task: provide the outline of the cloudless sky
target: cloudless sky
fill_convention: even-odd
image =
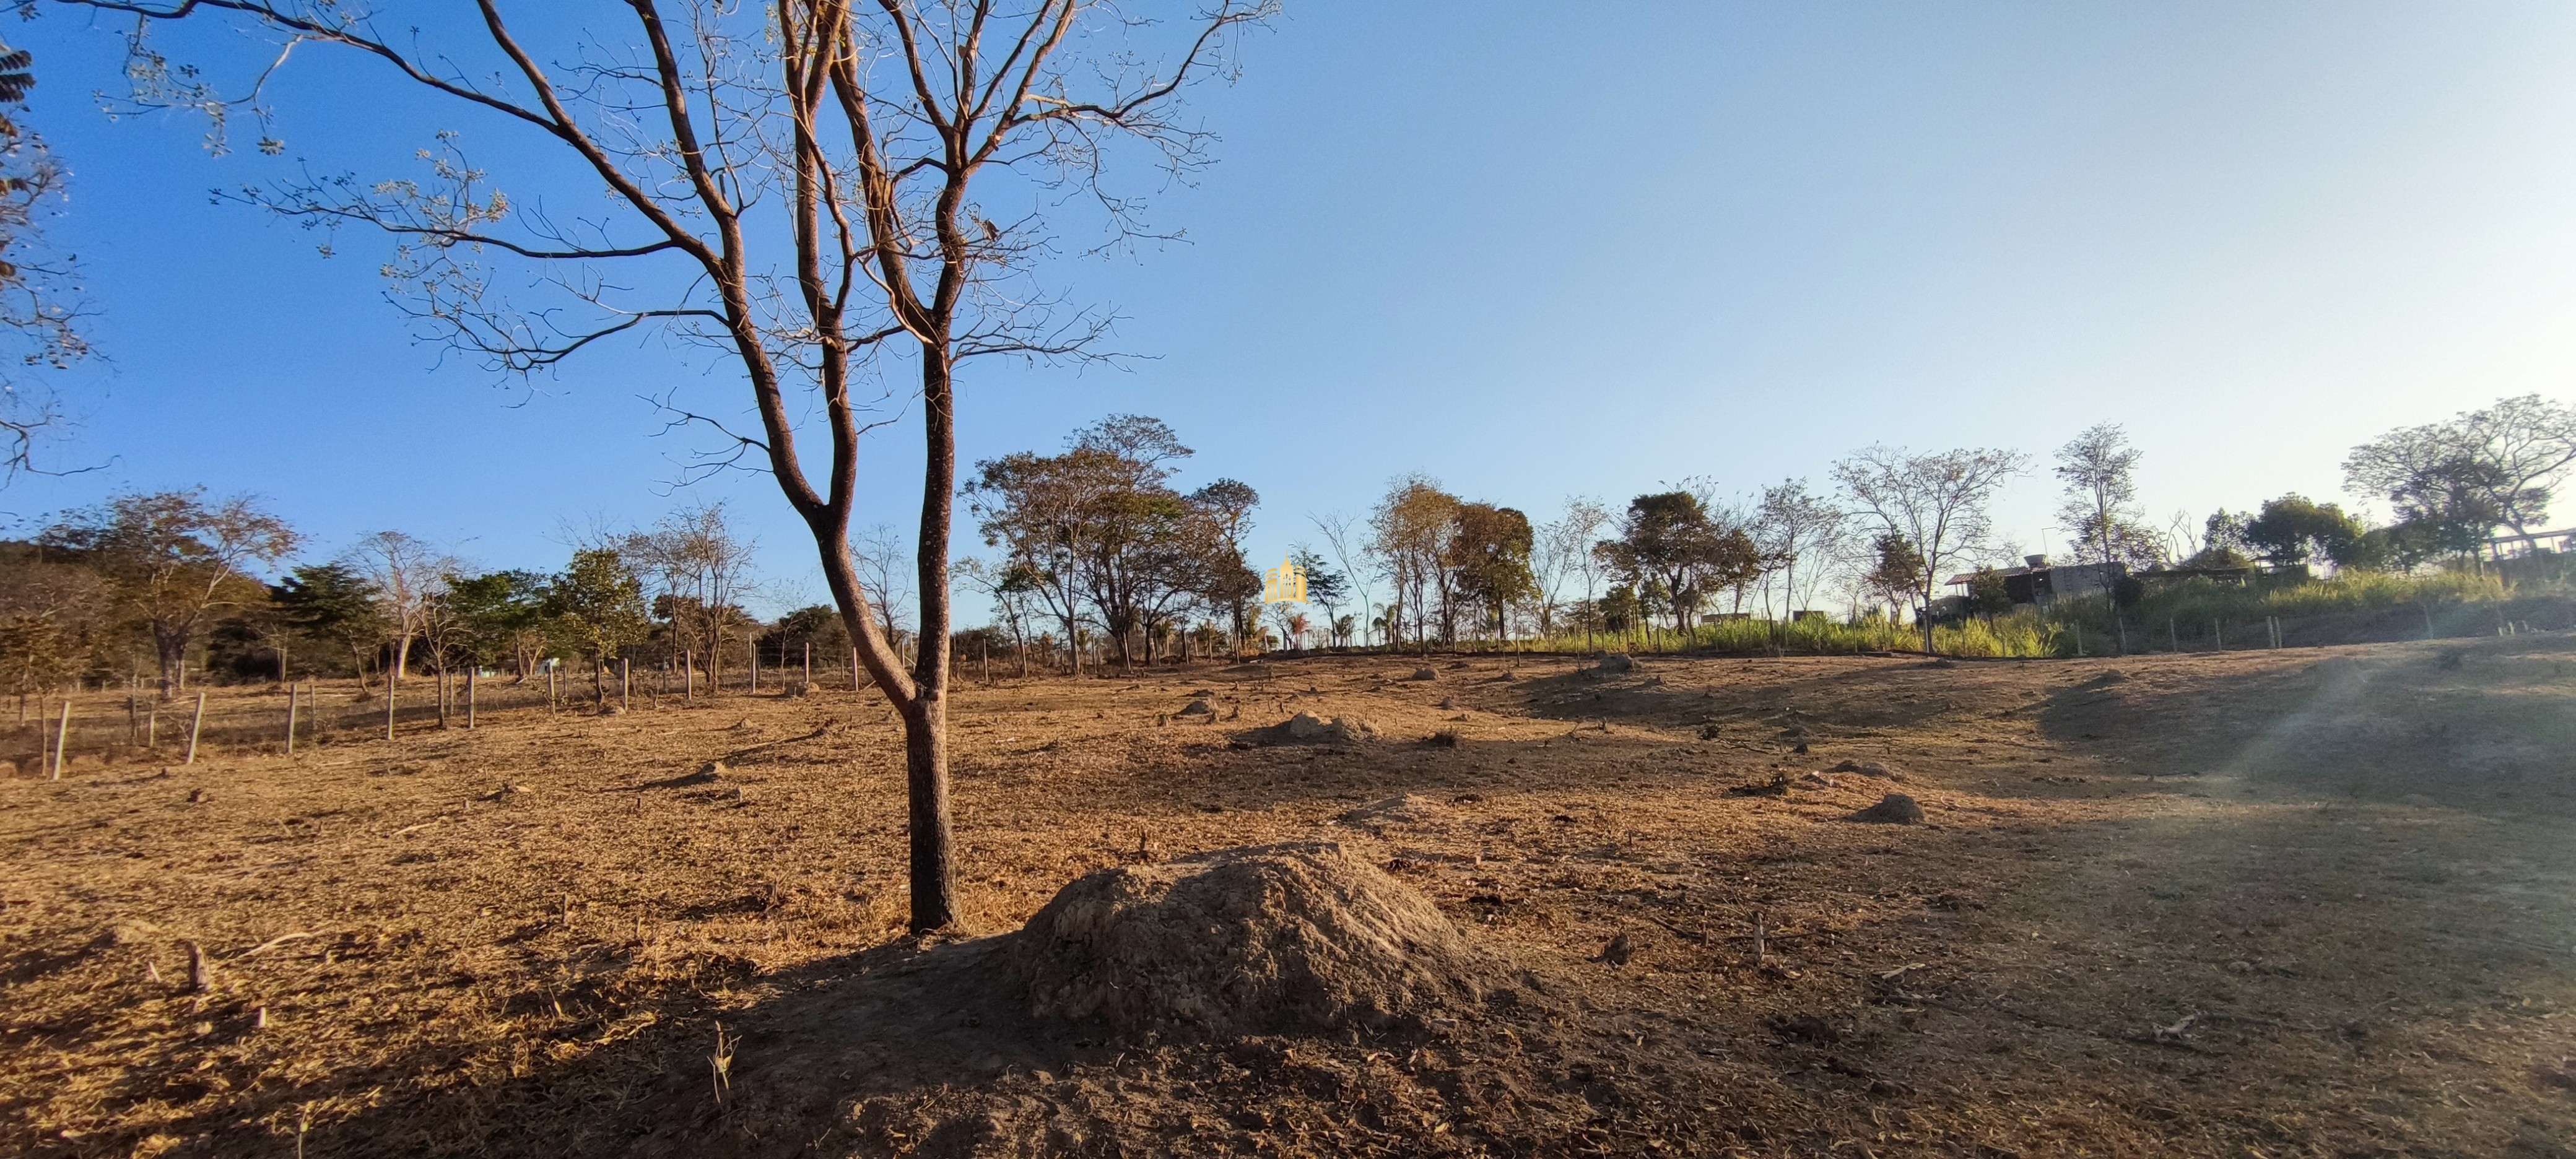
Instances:
[[[1611,501],[1695,476],[1736,492],[1799,475],[1824,485],[1831,460],[1865,443],[2020,448],[2038,463],[1998,509],[2008,536],[2029,550],[2060,544],[2046,455],[2091,423],[2120,421],[2144,452],[2143,499],[2158,521],[2283,494],[2339,495],[2343,453],[2366,437],[2522,393],[2576,398],[2576,6],[2554,3],[1572,5],[1292,1],[1273,29],[1245,41],[1240,82],[1196,91],[1191,114],[1222,135],[1215,168],[1154,198],[1153,219],[1188,239],[1125,257],[1061,259],[1045,275],[1075,300],[1115,306],[1125,369],[977,366],[963,384],[961,459],[1057,446],[1067,431],[1115,411],[1161,416],[1197,451],[1180,482],[1237,476],[1261,490],[1256,564],[1313,535],[1307,512],[1364,511],[1394,474],[1423,470],[1461,494],[1549,516],[1571,492]],[[380,527],[412,531],[487,566],[559,567],[569,527],[644,525],[682,499],[727,500],[762,539],[774,609],[824,598],[808,542],[765,476],[667,486],[702,439],[668,434],[641,394],[724,388],[721,368],[653,342],[613,348],[524,390],[413,340],[375,272],[389,247],[350,231],[325,260],[316,235],[206,194],[295,166],[389,172],[439,123],[377,71],[305,49],[277,89],[286,156],[208,155],[199,123],[155,117],[109,122],[89,94],[121,88],[114,36],[59,11],[7,33],[38,56],[34,119],[75,173],[58,236],[83,259],[106,363],[61,384],[82,425],[48,460],[99,470],[14,484],[0,508],[23,521],[131,488],[255,492],[314,536],[316,557]],[[909,525],[918,509],[918,427],[907,421],[871,436],[865,524]]]

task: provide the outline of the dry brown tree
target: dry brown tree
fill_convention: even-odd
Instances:
[[[469,157],[461,131],[440,132],[416,177],[290,176],[237,195],[309,225],[378,228],[397,241],[388,270],[424,330],[511,373],[541,372],[604,338],[655,327],[740,373],[730,408],[659,397],[678,422],[714,431],[718,449],[698,465],[743,464],[768,473],[812,533],[828,588],[868,670],[903,721],[907,746],[912,926],[946,927],[956,920],[946,734],[951,615],[948,558],[955,484],[955,377],[961,362],[994,354],[1044,360],[1095,357],[1108,317],[1067,303],[1032,277],[1078,216],[1098,222],[1103,247],[1149,237],[1140,202],[1102,184],[1112,154],[1135,146],[1176,177],[1205,163],[1209,135],[1181,121],[1177,98],[1192,83],[1227,70],[1232,32],[1270,15],[1272,0],[1215,0],[1186,19],[1155,22],[1091,0],[616,0],[527,6],[507,19],[498,0],[387,10],[349,0],[54,0],[127,17],[134,104],[207,113],[220,149],[228,121],[255,118],[262,153],[284,153],[263,91],[271,77],[317,49],[350,51],[382,65],[380,78],[425,89],[469,130],[507,139],[512,180],[549,196],[514,200]],[[858,583],[847,534],[859,497],[861,435],[917,404],[925,452],[916,551],[919,649],[907,670]],[[533,291],[504,291],[507,266],[533,270]],[[726,423],[747,401],[757,429]],[[161,48],[155,34],[192,37],[182,49]],[[594,204],[573,218],[545,205]]]

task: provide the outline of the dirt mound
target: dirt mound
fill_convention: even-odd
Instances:
[[[1178,715],[1186,717],[1212,717],[1216,715],[1211,701],[1203,699],[1193,699],[1178,711]]]
[[[1908,794],[1890,793],[1883,796],[1880,802],[1850,815],[1853,821],[1868,823],[1915,825],[1923,823],[1925,815],[1920,805]]]
[[[1282,724],[1259,730],[1257,739],[1268,744],[1338,743],[1372,738],[1376,735],[1374,727],[1367,722],[1338,717],[1328,721],[1306,712],[1301,712]]]
[[[1607,674],[1627,673],[1635,667],[1633,658],[1627,654],[1607,654],[1600,658],[1593,670],[1598,673]]]
[[[1439,679],[1438,671],[1430,667],[1419,667],[1407,679],[1418,681],[1433,681]]]
[[[1885,763],[1877,761],[1860,761],[1846,759],[1826,771],[1833,773],[1855,773],[1865,776],[1902,782],[1907,779],[1900,771]]]
[[[1010,952],[1036,1015],[1102,1022],[1123,1035],[1213,1039],[1276,1033],[1329,1034],[1417,1028],[1432,1011],[1480,1001],[1488,987],[1509,977],[1506,966],[1476,946],[1425,897],[1330,842],[1299,842],[1212,852],[1164,864],[1119,867],[1071,883],[1029,921]]]

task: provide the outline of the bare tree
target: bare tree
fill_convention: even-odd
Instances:
[[[653,583],[655,611],[669,624],[676,641],[686,649],[685,662],[705,664],[714,687],[720,690],[723,647],[729,629],[749,628],[742,604],[753,592],[753,554],[757,544],[735,532],[722,503],[689,505],[662,518],[651,530],[623,538],[617,545],[621,558]]]
[[[1321,514],[1309,513],[1308,520],[1325,540],[1352,594],[1357,596],[1362,606],[1358,622],[1365,623],[1370,621],[1369,611],[1372,606],[1370,587],[1352,561],[1365,553],[1366,545],[1357,538],[1360,528],[1360,518],[1344,510]]]
[[[1914,591],[1926,613],[1920,618],[1926,654],[1932,650],[1932,618],[1928,612],[1941,584],[1942,571],[1983,550],[1993,533],[1987,506],[1999,486],[2024,469],[2027,457],[2015,451],[1985,449],[1963,449],[1919,455],[1904,449],[1874,444],[1837,463],[1832,473],[1848,497],[1873,515],[1885,530],[1915,554],[1908,561],[1916,564]]]
[[[343,563],[371,587],[391,655],[388,671],[388,692],[399,692],[399,680],[407,670],[411,644],[423,634],[448,577],[462,569],[457,560],[407,533],[387,530],[364,537],[345,557]]]
[[[1025,564],[1007,561],[998,566],[970,557],[959,561],[957,571],[959,578],[986,595],[992,604],[993,624],[1007,631],[1013,643],[1019,677],[1028,676],[1029,626],[1037,610],[1035,606],[1036,584]]]
[[[1783,581],[1786,609],[1793,619],[1800,603],[1811,597],[1816,582],[1842,552],[1850,514],[1829,498],[1810,491],[1804,480],[1787,480],[1763,490],[1755,509],[1755,536],[1766,562],[1777,568]],[[1808,591],[1802,592],[1797,581],[1800,563],[1809,565]]]
[[[877,609],[883,630],[888,640],[901,640],[902,634],[898,626],[908,599],[903,572],[909,552],[902,535],[890,525],[881,523],[872,526],[858,537],[855,548],[858,581],[863,592]]]
[[[62,198],[65,174],[44,140],[27,125],[26,95],[36,84],[29,52],[0,45],[0,104],[10,111],[0,113],[0,349],[21,368],[61,370],[90,355],[90,348],[78,325],[83,311],[74,262],[48,245],[46,233],[47,202]],[[55,473],[35,466],[38,440],[62,427],[65,416],[44,384],[23,375],[0,375],[0,487],[24,472]]]
[[[1564,585],[1581,576],[1584,601],[1595,599],[1600,563],[1593,549],[1613,515],[1597,501],[1583,496],[1567,496],[1557,518],[1540,526],[1530,564],[1539,588],[1539,626],[1542,637],[1552,633],[1557,609],[1564,603]]]
[[[760,428],[745,433],[665,395],[676,422],[703,424],[722,440],[712,465],[749,458],[766,470],[813,535],[825,579],[865,665],[904,723],[913,928],[945,928],[957,919],[946,727],[952,613],[947,561],[956,481],[956,378],[961,362],[991,354],[1046,359],[1094,356],[1108,318],[1072,309],[1031,279],[1058,233],[1052,211],[1097,211],[1110,246],[1147,236],[1140,201],[1102,186],[1109,156],[1123,142],[1145,146],[1174,175],[1204,165],[1210,136],[1176,119],[1176,96],[1190,83],[1224,69],[1229,31],[1269,15],[1271,0],[1220,0],[1184,26],[1139,21],[1093,0],[786,0],[755,6],[712,0],[627,0],[621,38],[544,47],[524,40],[493,0],[479,0],[473,30],[442,42],[435,31],[385,29],[347,0],[60,0],[138,17],[128,56],[134,103],[216,113],[245,109],[269,126],[258,81],[231,93],[146,42],[154,24],[211,23],[266,36],[278,52],[306,43],[348,49],[471,116],[532,138],[542,148],[515,152],[599,190],[596,216],[566,220],[509,199],[448,133],[425,153],[422,179],[286,178],[238,196],[309,224],[373,226],[399,242],[389,267],[427,332],[511,372],[542,371],[606,336],[657,327],[737,368]],[[865,386],[894,355],[910,359],[925,449],[915,556],[919,648],[908,672],[859,586],[847,532],[858,502],[860,437],[870,425]],[[493,260],[535,266],[541,302],[507,298]],[[819,414],[829,451],[817,465],[800,446],[800,414]],[[587,38],[605,15],[536,25]],[[273,54],[246,68],[264,80],[285,57]]]
[[[2065,495],[2058,514],[2061,527],[2075,537],[2077,562],[2101,563],[2150,563],[2163,554],[2162,535],[2145,524],[2143,514],[2136,506],[2135,468],[2143,453],[2129,445],[2121,425],[2104,422],[2088,429],[2057,451],[2058,464],[2053,470],[2063,483]]]
[[[2445,491],[2472,491],[2495,516],[2488,524],[2502,523],[2521,536],[2546,515],[2554,490],[2576,466],[2576,409],[2536,394],[2499,400],[2492,407],[2462,413],[2448,421],[2392,431],[2354,449],[2343,466],[2349,488],[2387,498],[2401,507],[2454,507],[2458,503],[2443,501]]]

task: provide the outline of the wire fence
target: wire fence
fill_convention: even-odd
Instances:
[[[807,667],[801,660],[793,667],[708,671],[677,666],[611,666],[598,673],[557,668],[523,678],[479,673],[415,674],[403,680],[389,699],[383,680],[315,679],[278,684],[212,686],[165,698],[139,687],[44,693],[18,698],[15,721],[0,739],[0,757],[20,776],[52,776],[57,768],[96,764],[173,764],[225,753],[285,753],[358,743],[381,743],[431,731],[483,728],[550,714],[657,711],[712,705],[743,697],[866,691],[873,682],[852,664]]]

